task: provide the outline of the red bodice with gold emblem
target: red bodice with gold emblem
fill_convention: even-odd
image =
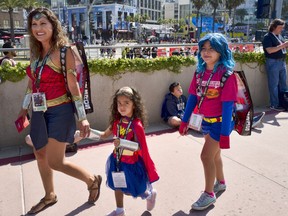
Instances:
[[[48,58],[46,64],[44,65],[40,81],[40,85],[39,92],[44,92],[46,97],[47,102],[47,106],[50,107],[58,105],[65,103],[70,102],[69,97],[68,99],[67,94],[65,82],[63,74],[61,71],[60,67],[55,66],[51,60],[52,59]],[[29,66],[27,67],[26,72],[29,77],[32,81],[32,89],[33,93],[37,92],[36,85],[36,81],[42,62],[39,62],[38,66],[35,74],[35,68],[36,62],[34,62]]]

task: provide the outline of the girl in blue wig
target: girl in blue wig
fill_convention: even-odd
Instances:
[[[223,87],[221,85],[221,79],[225,73],[231,73],[235,64],[233,59],[231,50],[229,49],[227,40],[222,34],[216,33],[211,33],[202,38],[199,42],[198,63],[197,68],[189,88],[189,98],[185,109],[185,113],[178,131],[182,136],[187,134],[188,127],[201,131],[204,135],[205,140],[201,154],[201,158],[204,169],[205,179],[205,189],[198,200],[192,205],[192,209],[199,210],[203,210],[207,208],[211,205],[216,202],[216,198],[215,193],[222,191],[226,189],[221,156],[221,149],[230,148],[229,136],[234,127],[234,122],[232,116],[234,109],[234,104],[237,98],[237,83],[234,74],[229,76]]]

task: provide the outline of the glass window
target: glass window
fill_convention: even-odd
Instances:
[[[6,28],[10,28],[9,21],[7,20],[3,20],[3,27]]]
[[[112,19],[111,14],[112,16],[112,11],[106,11],[106,29],[112,29]]]
[[[20,28],[20,21],[18,20],[14,20],[14,27],[16,28]]]
[[[101,27],[102,29],[102,21],[103,23],[102,18],[102,12],[97,12],[96,14],[96,18],[97,22],[96,20],[97,24],[97,27]]]

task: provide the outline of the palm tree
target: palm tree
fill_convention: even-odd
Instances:
[[[13,42],[15,42],[14,23],[13,14],[14,8],[23,8],[29,13],[34,7],[44,6],[48,4],[45,4],[41,1],[38,2],[37,0],[1,0],[0,4],[0,8],[3,9],[8,10],[10,22],[10,37]]]
[[[213,10],[213,22],[212,31],[214,34],[215,25],[214,27],[215,23],[216,11],[219,6],[222,2],[222,0],[208,0],[209,4],[212,6]]]
[[[231,17],[232,11],[233,10],[234,10],[234,14],[232,24],[232,26],[234,26],[235,20],[235,11],[237,7],[246,2],[244,1],[246,0],[226,0],[225,6],[228,10],[229,17]],[[233,36],[234,32],[235,31],[232,31],[232,37],[235,37]],[[225,21],[224,23],[224,30],[225,28]]]
[[[199,39],[201,32],[199,28],[198,22],[199,18],[200,11],[202,7],[206,4],[206,0],[191,0],[191,1],[196,9],[197,10],[196,15],[196,27],[198,27],[197,30],[197,39]]]
[[[225,5],[226,9],[228,9],[229,18],[230,16],[231,18],[232,10],[234,10],[239,6],[244,3],[245,3],[245,0],[226,0]]]
[[[0,8],[3,9],[8,10],[10,22],[10,26],[11,32],[10,37],[13,42],[15,42],[14,25],[13,12],[15,7],[16,8],[21,7],[22,3],[22,1],[20,0],[1,0],[0,4]]]
[[[134,22],[135,20],[133,16],[128,15],[126,18],[126,21],[129,22]]]
[[[198,26],[199,14],[202,7],[206,4],[206,0],[191,0],[191,1],[196,9],[197,10],[196,15],[196,26]]]
[[[235,15],[239,17],[240,18],[240,22],[243,23],[243,20],[246,15],[248,15],[248,13],[246,9],[242,8],[241,9],[237,9],[235,12]]]
[[[135,22],[141,23],[145,23],[147,19],[151,19],[150,18],[147,14],[142,15],[140,14],[136,14],[134,18]]]
[[[45,6],[45,7],[49,7],[50,6],[46,4],[48,3],[44,3],[43,1],[31,0],[22,0],[21,3],[22,1],[22,6],[27,12],[28,13],[29,13],[34,9],[38,7]]]

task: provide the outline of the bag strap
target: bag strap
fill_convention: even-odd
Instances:
[[[66,55],[68,46],[63,46],[62,48],[61,46],[60,52],[60,56],[61,70],[63,74],[65,82],[66,90],[69,97],[71,96],[71,94],[68,87],[67,76],[66,59]]]
[[[223,88],[225,83],[230,76],[231,75],[235,72],[231,70],[229,70],[225,72],[222,77],[220,83],[220,87],[222,87]]]
[[[6,56],[4,56],[4,57],[0,59],[0,67],[1,65],[3,61],[3,60],[8,59],[10,59]]]

